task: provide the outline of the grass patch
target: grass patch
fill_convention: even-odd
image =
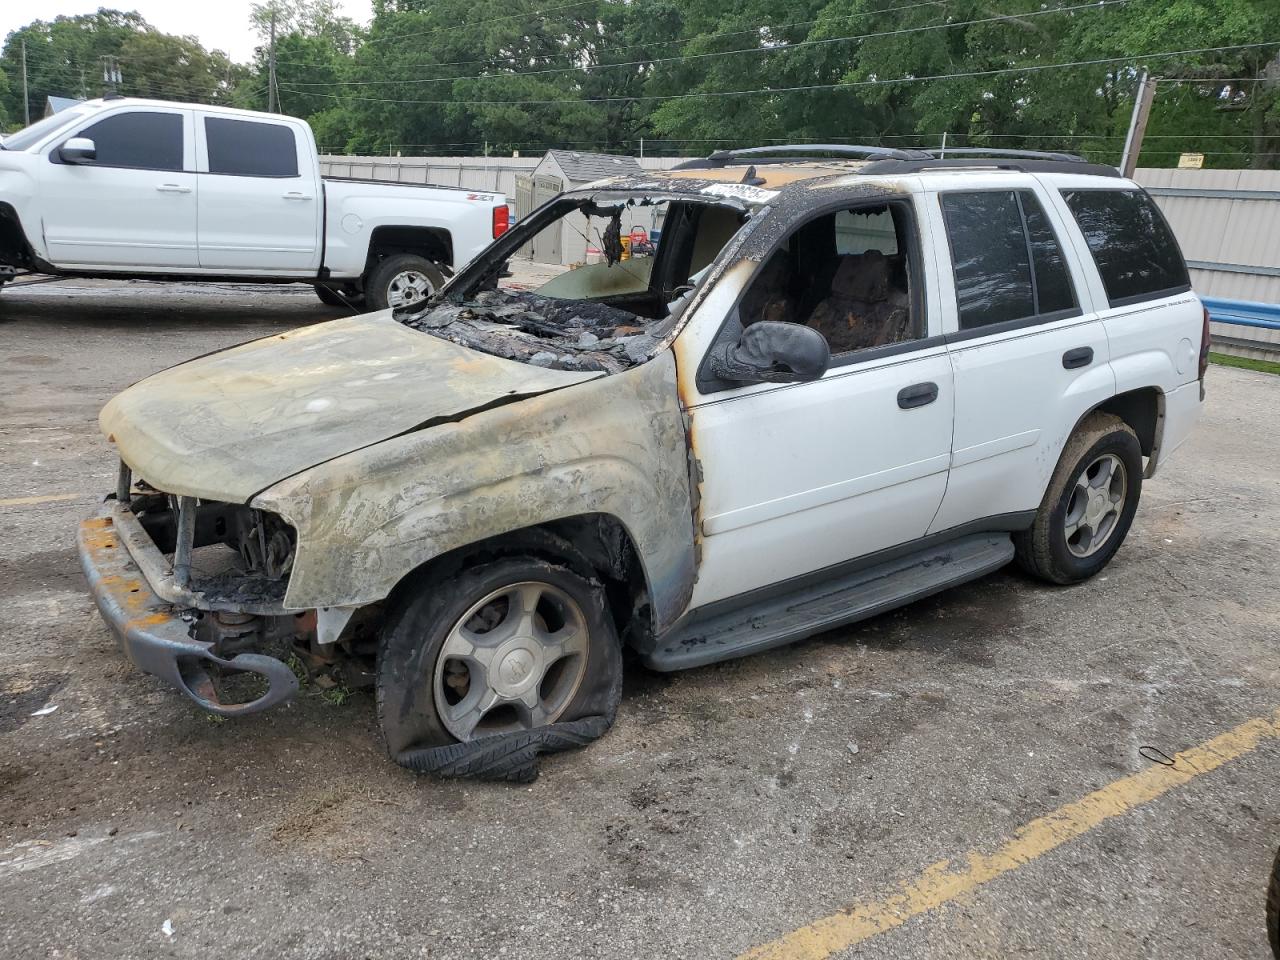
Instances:
[[[1276,375],[1280,375],[1280,362],[1258,359],[1241,357],[1211,352],[1209,358],[1212,363]]]

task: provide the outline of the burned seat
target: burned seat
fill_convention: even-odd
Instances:
[[[807,320],[807,325],[821,332],[828,341],[832,354],[884,346],[911,338],[909,298],[907,292],[894,284],[894,262],[876,249],[865,253],[840,256],[831,282],[829,295],[819,302]]]

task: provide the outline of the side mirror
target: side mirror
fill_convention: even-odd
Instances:
[[[820,332],[801,324],[772,321],[760,321],[745,328],[740,341],[712,357],[711,372],[719,379],[742,382],[799,382],[819,379],[828,369],[830,362],[830,347]]]
[[[59,157],[64,163],[73,164],[92,163],[96,158],[96,144],[92,139],[81,137],[75,137],[68,140],[58,148]]]

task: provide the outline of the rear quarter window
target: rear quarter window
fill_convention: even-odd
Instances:
[[[1181,292],[1190,288],[1188,271],[1172,230],[1150,197],[1142,190],[1063,190],[1064,198],[1083,234],[1099,271],[1111,306],[1120,306]]]

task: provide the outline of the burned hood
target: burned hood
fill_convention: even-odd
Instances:
[[[322,462],[413,430],[463,418],[471,412],[554,390],[603,375],[598,372],[554,370],[488,355],[401,325],[387,311],[324,323],[255,341],[184,363],[137,383],[109,401],[99,417],[102,429],[137,475],[165,492],[243,503],[268,486]]]

